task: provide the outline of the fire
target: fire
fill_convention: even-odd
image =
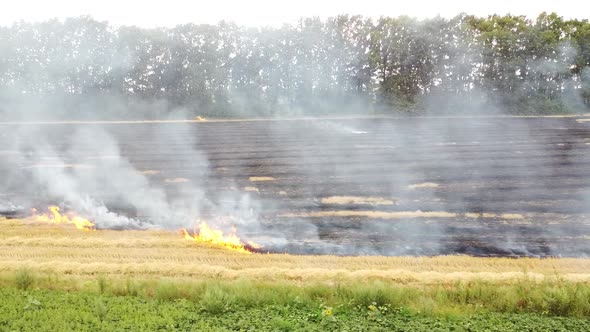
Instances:
[[[49,206],[48,209],[50,213],[40,214],[41,215],[34,213],[32,218],[34,221],[41,222],[57,224],[72,224],[78,229],[86,231],[94,230],[95,224],[87,219],[78,216],[72,213],[61,214],[59,206]]]
[[[252,250],[262,248],[259,244],[252,242],[244,243],[236,234],[235,228],[232,228],[232,232],[228,234],[224,234],[222,230],[214,230],[205,222],[200,222],[199,227],[199,233],[195,232],[192,236],[186,229],[182,229],[185,239],[201,243],[206,243],[225,248],[230,250],[248,254],[252,253]]]

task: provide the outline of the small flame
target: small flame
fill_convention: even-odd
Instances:
[[[78,216],[73,213],[61,214],[59,206],[51,206],[47,208],[51,213],[42,214],[40,215],[36,214],[36,210],[33,210],[34,214],[32,218],[34,221],[41,222],[57,224],[72,224],[78,229],[86,231],[94,230],[95,224],[87,219]]]
[[[195,232],[192,236],[184,227],[182,230],[185,239],[192,241],[211,244],[225,248],[234,251],[250,254],[252,250],[262,248],[259,244],[249,241],[245,245],[236,234],[236,229],[232,227],[232,232],[228,234],[224,234],[223,231],[211,229],[206,222],[200,222],[199,227],[199,233]]]

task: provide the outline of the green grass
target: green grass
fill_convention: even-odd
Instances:
[[[479,313],[475,314],[433,316],[387,305],[378,306],[348,305],[343,304],[332,306],[295,297],[278,304],[267,303],[259,306],[244,306],[220,287],[206,291],[198,301],[186,299],[164,300],[134,296],[118,296],[86,291],[69,292],[58,290],[22,290],[14,288],[0,288],[0,331],[485,331],[590,331],[590,322],[586,319],[526,314]]]
[[[246,279],[233,281],[160,279],[154,280],[108,279],[101,274],[93,280],[37,275],[23,269],[0,283],[0,331],[110,331],[115,330],[138,331],[168,330],[195,331],[300,331],[368,331],[395,330],[476,331],[482,330],[499,331],[513,330],[534,331],[590,331],[590,284],[565,281],[557,277],[540,282],[528,278],[509,283],[478,281],[433,285],[406,286],[378,281],[330,284],[320,283],[295,284],[286,282],[263,282]]]
[[[204,311],[212,313],[224,312],[234,308],[256,308],[268,305],[290,306],[295,301],[302,304],[316,306],[322,303],[333,307],[342,306],[350,308],[360,307],[365,308],[371,305],[401,307],[412,312],[434,316],[487,313],[527,313],[552,316],[577,317],[590,317],[590,283],[565,281],[557,276],[541,282],[526,278],[504,283],[496,281],[467,281],[443,284],[409,286],[379,281],[347,282],[333,284],[319,283],[265,282],[247,279],[233,281],[160,279],[144,280],[122,279],[108,279],[103,275],[99,275],[93,280],[37,275],[27,270],[20,270],[11,277],[7,276],[0,284],[0,288],[14,288],[24,291],[36,289],[83,291],[102,295],[136,297],[163,302],[169,302],[181,299],[199,304]]]

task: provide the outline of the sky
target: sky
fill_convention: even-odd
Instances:
[[[305,0],[286,1],[276,0],[219,0],[199,1],[177,0],[102,0],[98,1],[76,0],[20,0],[16,1],[4,0],[3,7],[0,13],[0,24],[5,26],[21,20],[35,22],[56,18],[62,19],[84,15],[89,15],[101,21],[108,21],[114,25],[135,25],[143,27],[170,26],[186,23],[216,23],[222,20],[230,21],[247,26],[279,26],[284,23],[295,23],[299,17],[317,16],[324,18],[341,14],[359,14],[372,17],[406,15],[419,18],[439,16],[450,17],[462,12],[483,16],[508,13],[535,17],[543,11],[554,12],[567,18],[590,19],[590,3],[583,0],[489,0],[485,1],[471,0],[441,1],[407,0],[403,1],[385,0],[339,0],[335,1]]]

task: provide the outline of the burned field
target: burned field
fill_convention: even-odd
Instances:
[[[121,229],[157,228],[173,230],[191,225],[186,220],[200,218],[234,225],[240,237],[263,245],[258,251],[300,254],[373,255],[432,255],[465,254],[477,256],[541,256],[586,257],[590,252],[590,125],[579,118],[500,118],[321,119],[248,121],[13,124],[2,124],[0,171],[5,175],[0,184],[0,214],[10,218],[25,216],[31,208],[41,209],[53,203],[78,209],[85,205],[75,201],[74,196],[101,203],[86,210],[98,228]],[[109,138],[110,145],[105,147],[102,134]],[[127,187],[126,182],[136,182],[141,185]]]

